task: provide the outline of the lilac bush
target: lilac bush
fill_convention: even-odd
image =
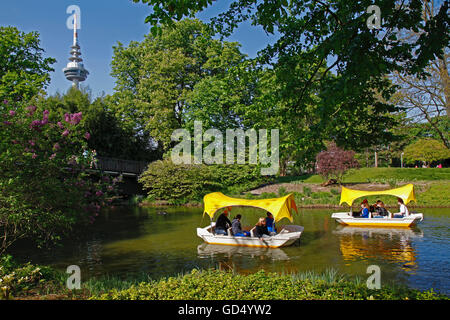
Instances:
[[[83,113],[65,114],[61,120],[52,123],[49,110],[39,110],[34,106],[21,107],[4,100],[0,105],[0,254],[18,239],[25,238],[34,240],[38,245],[42,245],[55,242],[72,230],[74,226],[94,222],[99,213],[100,209],[110,204],[115,196],[117,183],[121,180],[98,177],[99,173],[91,170],[90,164],[94,162],[93,153],[88,150],[87,144],[90,134],[82,130],[79,125]]]

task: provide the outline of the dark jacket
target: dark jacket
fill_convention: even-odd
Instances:
[[[232,224],[232,231],[234,235],[239,234],[237,233],[242,233],[243,231],[241,227],[241,224],[239,220],[237,219],[233,219]]]
[[[216,222],[215,227],[216,229],[220,229],[227,230],[232,225],[230,220],[222,213],[218,218]]]
[[[381,207],[376,207],[376,211],[379,215],[384,216],[388,216],[388,212],[385,208]]]
[[[262,237],[264,233],[265,234],[270,236],[270,234],[266,226],[258,226],[258,224],[255,228],[254,232],[254,236],[257,237]]]

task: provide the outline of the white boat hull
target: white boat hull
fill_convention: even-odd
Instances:
[[[337,222],[343,225],[354,226],[359,226],[382,227],[411,227],[415,225],[419,222],[423,220],[423,213],[413,213],[405,217],[401,218],[390,218],[386,217],[380,218],[367,218],[355,217],[351,216],[349,212],[340,212],[338,213],[333,213],[332,218],[336,219]]]
[[[253,247],[260,247],[277,248],[291,245],[300,238],[304,228],[302,226],[292,225],[285,226],[279,233],[274,236],[261,238],[255,237],[238,237],[227,235],[218,235],[211,233],[211,229],[214,224],[203,228],[197,228],[197,235],[209,244],[223,245]]]

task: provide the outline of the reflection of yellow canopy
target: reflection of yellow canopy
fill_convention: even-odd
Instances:
[[[354,190],[342,187],[340,203],[338,204],[346,203],[351,206],[352,204],[357,198],[374,195],[390,195],[395,196],[401,198],[404,202],[406,204],[411,201],[416,201],[413,184],[408,184],[399,188],[387,190],[377,191],[370,191]]]
[[[272,214],[276,223],[283,218],[287,218],[293,223],[293,218],[290,210],[293,209],[298,213],[293,194],[278,198],[255,200],[242,199],[229,197],[219,192],[214,193],[211,193],[204,196],[204,213],[208,214],[212,219],[218,210],[225,207],[240,206],[244,206],[260,208],[272,213]]]

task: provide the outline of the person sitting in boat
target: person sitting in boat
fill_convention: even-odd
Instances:
[[[232,226],[232,224],[230,220],[228,218],[229,210],[230,212],[231,208],[227,207],[221,215],[217,218],[215,226],[215,232],[216,234],[220,234],[227,235],[227,229]]]
[[[376,205],[375,212],[377,215],[373,217],[384,217],[389,216],[389,212],[388,211],[385,207],[384,203],[380,200],[377,200]]]
[[[266,219],[262,217],[260,218],[259,218],[258,222],[255,226],[254,236],[259,238],[270,237],[270,233],[267,228],[266,223]]]
[[[274,220],[273,215],[269,212],[267,212],[267,217],[265,218],[266,222],[266,224],[267,228],[270,233],[275,233],[276,235],[276,229]]]
[[[361,209],[362,207],[361,214],[361,218],[369,218],[370,215],[369,206],[368,202],[365,202],[361,203]]]
[[[360,203],[362,209],[360,211],[354,212],[353,212],[352,216],[355,217],[361,217],[363,209],[363,204],[368,204],[368,200],[366,199],[364,199],[361,204]]]
[[[234,236],[246,237],[250,236],[250,232],[243,230],[242,231],[241,223],[240,221],[242,216],[239,214],[233,219],[232,224],[232,231]]]
[[[400,212],[395,214],[394,213],[394,218],[401,218],[405,217],[409,215],[409,213],[408,209],[401,198],[398,198],[398,204],[400,208]]]

